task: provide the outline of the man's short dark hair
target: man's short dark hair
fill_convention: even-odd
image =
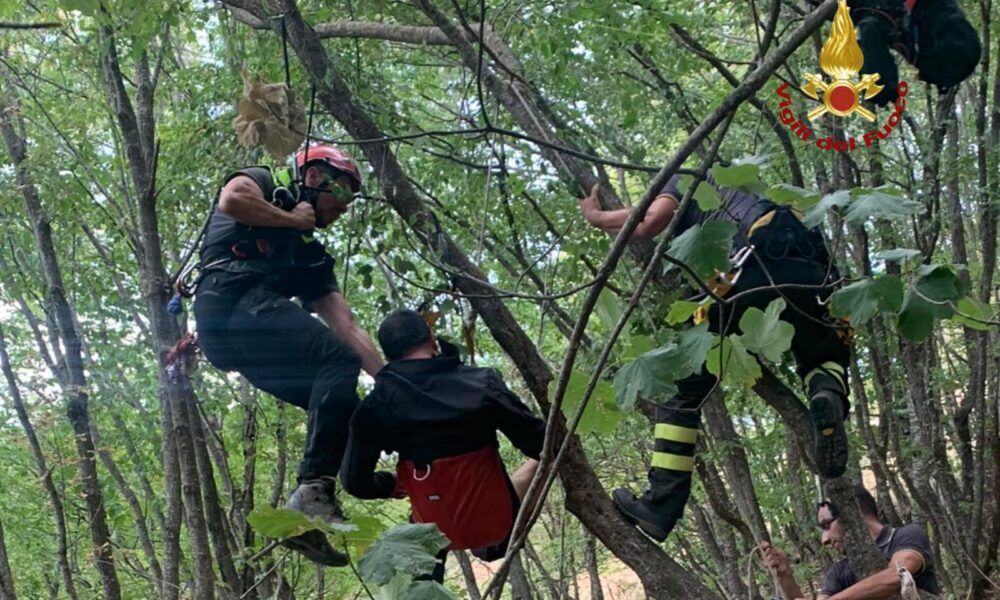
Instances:
[[[858,483],[854,484],[855,500],[862,516],[872,517],[877,518],[878,516],[876,501],[863,485]],[[820,507],[826,506],[835,520],[839,516],[839,510],[833,502],[829,500],[825,500],[817,505],[817,513]]]
[[[386,357],[390,360],[398,360],[415,348],[431,339],[431,330],[420,314],[415,311],[407,309],[397,309],[388,315],[380,324],[377,335],[382,349]]]
[[[876,501],[863,485],[859,484],[855,484],[855,499],[863,516],[877,517],[877,508]]]

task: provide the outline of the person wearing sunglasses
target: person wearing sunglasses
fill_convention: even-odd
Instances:
[[[876,501],[862,485],[855,484],[855,497],[863,519],[875,544],[888,562],[886,568],[860,581],[845,557],[831,567],[825,575],[817,600],[879,600],[899,594],[901,585],[897,567],[905,567],[913,577],[918,588],[933,594],[939,593],[934,568],[934,558],[929,538],[921,527],[910,523],[897,529],[884,525],[878,519]],[[765,563],[777,576],[784,597],[788,600],[798,600],[806,597],[794,578],[788,556],[781,550],[765,541],[760,544]],[[816,516],[823,544],[830,547],[840,554],[845,554],[843,531],[838,520],[838,508],[827,499],[817,505]]]
[[[356,390],[361,367],[373,376],[382,368],[382,358],[367,333],[355,323],[350,307],[339,290],[334,271],[334,260],[313,234],[315,228],[327,228],[347,212],[362,183],[359,168],[344,151],[331,146],[316,145],[299,151],[294,159],[302,177],[298,186],[281,184],[267,167],[249,167],[228,176],[213,206],[201,250],[194,309],[200,347],[208,361],[224,371],[238,371],[256,387],[307,412],[306,444],[298,471],[298,484],[285,506],[333,523],[343,517],[333,489],[348,438],[349,420],[360,400]],[[347,565],[347,556],[334,550],[323,533],[312,531],[284,543],[324,566]]]

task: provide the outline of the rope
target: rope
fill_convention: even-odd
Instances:
[[[746,556],[747,562],[747,574],[748,600],[753,600],[753,591],[750,584],[753,577],[753,566],[755,557],[760,562],[761,569],[769,572],[772,578],[772,582],[774,587],[774,598],[782,598],[780,583],[776,573],[765,565],[763,563],[763,552],[759,546],[754,546]]]
[[[285,76],[286,89],[291,90],[290,72],[290,64],[288,55],[287,38],[286,19],[283,13],[280,18],[281,20],[281,35],[283,55]]]
[[[305,151],[303,165],[307,164],[310,146],[310,142],[312,138],[312,134],[315,98],[316,94],[316,84],[313,82],[311,89],[307,128],[305,139]],[[304,178],[304,172],[301,176]]]

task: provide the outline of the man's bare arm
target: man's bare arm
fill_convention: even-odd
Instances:
[[[243,175],[235,177],[225,184],[219,196],[219,210],[245,225],[267,227],[292,228],[302,230],[309,230],[315,228],[315,213],[313,208],[308,202],[301,202],[291,211],[283,210],[266,201],[260,188],[251,177]]]
[[[363,369],[368,373],[373,376],[383,367],[383,360],[367,332],[356,324],[352,312],[343,296],[338,292],[332,292],[313,302],[318,315],[343,339],[349,344],[360,357]]]
[[[897,563],[915,575],[920,573],[924,567],[924,560],[922,555],[915,550],[905,549],[897,552],[891,557],[887,568],[830,597],[829,600],[882,600],[890,597],[900,592],[901,585],[897,570]]]
[[[599,186],[595,184],[589,196],[579,200],[581,211],[586,220],[593,226],[612,235],[616,235],[627,220],[632,210],[627,208],[612,210],[601,210],[598,200]],[[676,199],[669,195],[663,194],[654,199],[643,218],[634,231],[632,239],[650,239],[664,230],[673,217],[678,206]]]

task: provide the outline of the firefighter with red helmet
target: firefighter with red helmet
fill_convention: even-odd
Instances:
[[[228,175],[214,205],[200,253],[201,272],[195,294],[194,313],[204,356],[218,369],[241,372],[255,387],[307,411],[308,421],[304,454],[298,470],[298,484],[285,506],[333,523],[343,517],[333,489],[347,441],[349,420],[359,401],[356,390],[360,368],[373,375],[382,368],[382,359],[367,333],[355,323],[350,308],[340,292],[334,272],[334,259],[312,235],[315,228],[326,228],[347,212],[362,183],[359,168],[344,151],[331,146],[317,145],[300,150],[295,157],[298,176],[295,181],[283,181],[266,167],[249,167]],[[313,531],[285,543],[317,563],[333,566],[347,565],[347,557],[333,549],[324,534]]]

